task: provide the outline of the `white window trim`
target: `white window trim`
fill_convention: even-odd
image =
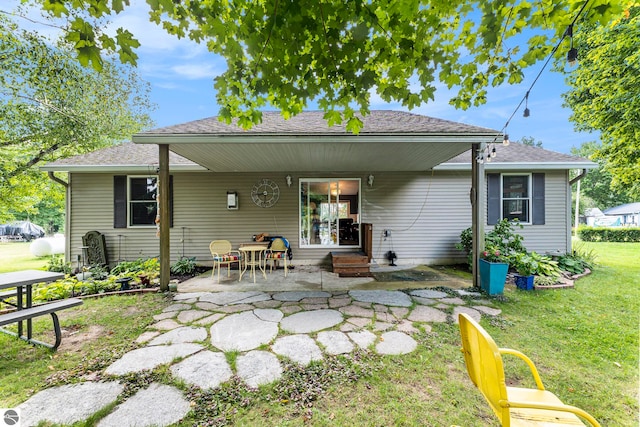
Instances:
[[[132,204],[131,195],[131,179],[140,178],[148,179],[149,178],[156,178],[157,181],[159,181],[159,175],[127,175],[127,202],[126,206],[127,212],[127,228],[140,228],[144,229],[153,228],[157,228],[156,224],[136,225],[131,225],[131,202]]]
[[[360,235],[359,245],[331,245],[313,244],[303,243],[302,234],[300,229],[301,225],[299,216],[302,208],[302,204],[299,195],[300,197],[303,182],[322,182],[335,181],[350,180],[358,182],[358,213],[360,218],[362,218],[361,206],[362,182],[361,178],[353,177],[315,177],[311,178],[307,177],[300,177],[298,181],[298,240],[299,248],[304,249],[314,249],[359,248],[361,245],[361,237]]]
[[[504,214],[504,201],[509,200],[528,200],[528,221],[526,222],[520,221],[519,223],[523,225],[532,225],[533,210],[532,181],[532,173],[502,173],[500,176],[500,216],[501,220],[504,219],[503,212]],[[504,198],[504,176],[528,176],[527,183],[528,186],[527,193],[528,194],[527,198]]]

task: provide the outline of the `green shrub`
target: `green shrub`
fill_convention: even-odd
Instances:
[[[518,221],[511,221],[504,219],[496,224],[492,230],[485,234],[485,246],[493,250],[497,250],[502,256],[509,257],[516,253],[525,253],[526,249],[523,243],[523,237],[514,231],[514,227],[524,228]],[[454,246],[458,249],[467,252],[469,267],[472,265],[472,232],[470,227],[461,232],[460,237],[461,241]]]
[[[541,255],[534,251],[529,253],[525,252],[514,253],[510,258],[509,263],[521,276],[527,276],[536,275],[554,278],[559,278],[561,274],[561,270],[558,266],[558,262],[547,256]]]
[[[190,274],[194,272],[196,268],[196,257],[182,257],[172,265],[170,269],[173,274],[179,274],[181,275]]]
[[[586,268],[592,268],[592,266],[589,262],[577,255],[566,254],[557,258],[558,266],[561,270],[569,272],[573,274],[579,274],[584,272]]]
[[[613,228],[601,227],[591,227],[583,226],[578,229],[578,235],[581,240],[592,242],[640,242],[640,227],[617,227]]]
[[[72,272],[71,263],[65,262],[63,255],[52,255],[46,267],[48,271],[54,272],[58,272],[66,274],[71,274]]]

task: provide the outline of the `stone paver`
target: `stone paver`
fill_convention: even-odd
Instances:
[[[254,350],[243,355],[237,356],[236,365],[239,377],[243,379],[249,387],[257,387],[261,385],[270,383],[279,379],[282,374],[282,368],[277,356],[270,352]]]
[[[204,341],[207,337],[207,333],[206,329],[201,327],[197,328],[193,327],[181,327],[163,334],[153,339],[148,345],[174,344]]]
[[[115,401],[117,397],[123,390],[124,386],[116,382],[87,382],[77,384],[65,385],[46,389],[36,394],[17,407],[21,410],[22,417],[20,421],[22,426],[34,426],[43,421],[59,424],[71,424],[86,419],[102,408]]]
[[[396,306],[407,307],[411,306],[411,298],[405,293],[398,291],[376,290],[349,290],[349,295],[357,301],[388,305],[389,306]]]
[[[313,339],[307,335],[301,334],[294,335],[285,336],[276,340],[272,347],[272,349],[276,354],[287,357],[293,361],[304,366],[308,365],[311,361],[322,360],[322,352]]]
[[[177,364],[171,367],[171,371],[176,377],[181,379],[190,384],[192,384],[204,389],[217,387],[223,382],[227,381],[233,374],[224,354],[210,351],[203,351],[189,357]]]
[[[135,341],[146,346],[129,352],[105,369],[104,374],[116,376],[151,369],[167,363],[173,378],[204,388],[215,388],[237,374],[250,388],[280,380],[283,372],[280,356],[304,366],[329,355],[352,353],[356,348],[371,349],[380,355],[402,355],[416,350],[417,342],[411,335],[431,331],[431,324],[456,320],[459,313],[467,313],[477,320],[484,316],[498,316],[502,311],[491,306],[492,302],[476,292],[459,291],[450,293],[427,289],[407,291],[359,290],[333,292],[317,291],[278,292],[200,292],[174,295],[174,303],[155,317],[156,322]],[[33,421],[23,415],[23,425],[33,425],[42,422],[69,424],[83,420],[116,400],[123,388],[117,382],[99,383],[88,381],[80,384],[43,390],[21,405],[28,408]],[[165,385],[154,384],[124,401],[99,422],[99,426],[167,425],[177,423],[190,409],[183,391]],[[227,351],[237,351],[235,367],[231,367],[223,354]],[[197,343],[207,340],[208,335],[212,345],[221,351],[212,351]]]
[[[318,331],[332,327],[342,322],[343,318],[342,314],[335,310],[324,309],[324,310],[305,311],[294,314],[284,318],[280,323],[280,327],[285,331],[293,333],[308,333]]]
[[[410,313],[407,319],[416,322],[440,322],[438,323],[446,322],[447,318],[447,314],[440,310],[431,307],[425,306],[418,306]]]
[[[278,323],[259,319],[252,311],[229,315],[211,326],[211,344],[222,351],[246,351],[255,349],[260,346],[271,342],[276,336],[278,332]]]
[[[323,331],[318,334],[317,341],[324,346],[326,352],[331,355],[344,354],[352,352],[354,348],[353,344],[344,333],[337,331]]]
[[[154,383],[149,386],[149,388],[141,390],[120,405],[111,413],[97,424],[98,427],[128,427],[165,426],[173,424],[184,418],[190,409],[190,404],[184,397],[180,390],[170,386]]]
[[[365,331],[350,332],[347,334],[349,338],[357,344],[361,348],[365,349],[375,342],[377,336],[371,332],[367,330],[363,330]]]
[[[184,343],[182,344],[176,344],[168,346],[157,346],[140,348],[129,352],[125,354],[118,360],[105,369],[105,373],[109,375],[123,375],[132,372],[138,372],[144,370],[150,370],[162,364],[168,363],[179,357],[184,357],[203,349],[201,345],[190,343]]]
[[[376,345],[376,351],[380,354],[393,355],[406,354],[415,350],[417,346],[417,342],[412,338],[406,334],[396,331],[389,331],[391,332],[386,332],[380,337],[380,341]]]

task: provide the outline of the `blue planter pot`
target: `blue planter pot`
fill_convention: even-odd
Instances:
[[[516,286],[518,289],[527,290],[533,290],[534,288],[534,275],[528,276],[515,275],[515,282]]]
[[[503,292],[508,270],[508,263],[494,263],[481,259],[480,258],[479,263],[480,280],[481,288],[490,295],[502,294]]]

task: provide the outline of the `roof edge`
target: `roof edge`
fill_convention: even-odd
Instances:
[[[598,164],[590,161],[584,162],[508,162],[498,163],[500,162],[485,163],[484,170],[494,170],[498,171],[502,170],[523,169],[534,169],[557,170],[580,169],[594,169],[598,167]],[[471,163],[448,163],[446,162],[434,167],[433,170],[452,171],[462,171],[471,170]]]

